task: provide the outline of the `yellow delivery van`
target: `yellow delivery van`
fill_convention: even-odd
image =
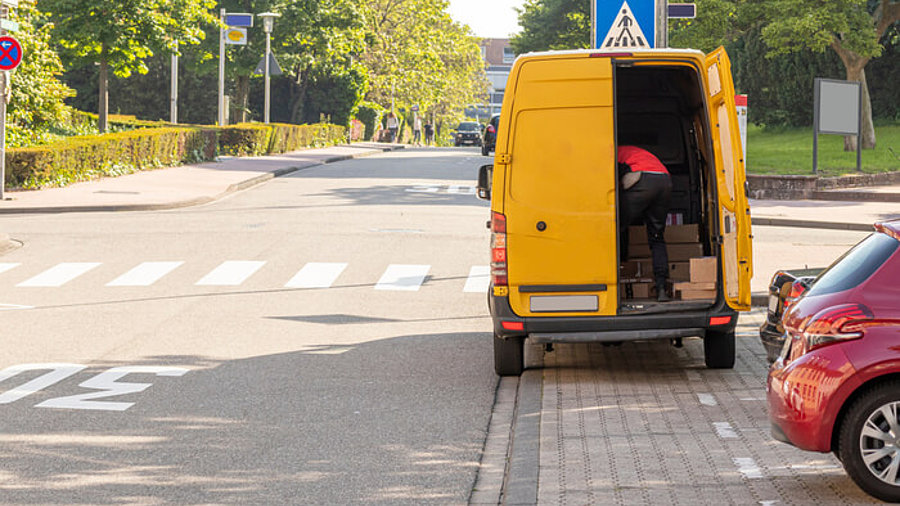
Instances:
[[[737,312],[750,308],[750,280],[752,273],[750,214],[730,63],[723,48],[706,55],[696,50],[660,49],[607,52],[598,49],[523,54],[514,62],[503,101],[493,164],[480,167],[477,195],[491,201],[491,284],[488,301],[493,321],[495,370],[500,375],[519,375],[523,370],[524,339],[539,343],[617,342],[666,338],[679,345],[684,337],[702,337],[707,367],[730,368],[734,365]],[[672,187],[665,235],[669,272],[665,297],[656,297],[646,230],[637,222],[629,230],[627,248],[620,246],[620,201],[625,190],[617,172],[617,148],[628,144],[650,151],[669,171]]]

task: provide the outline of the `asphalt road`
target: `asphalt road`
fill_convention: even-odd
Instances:
[[[238,503],[242,504],[465,503],[477,474],[497,382],[493,372],[485,301],[489,206],[474,197],[472,185],[482,158],[473,150],[405,150],[307,169],[206,206],[162,212],[3,216],[1,228],[25,246],[0,257],[0,460],[0,501],[7,503]]]

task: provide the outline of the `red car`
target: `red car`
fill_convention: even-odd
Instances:
[[[781,353],[770,369],[766,387],[773,438],[805,450],[835,453],[854,482],[869,494],[886,501],[900,502],[900,219],[875,224],[875,232],[855,246],[819,275],[808,291],[792,305],[782,319],[787,338]]]

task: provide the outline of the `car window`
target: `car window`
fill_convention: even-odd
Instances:
[[[844,254],[819,276],[808,293],[808,296],[824,295],[854,288],[866,280],[897,250],[900,242],[884,233],[873,233]]]
[[[463,131],[474,131],[479,130],[478,124],[470,122],[471,123],[461,123],[458,128],[458,130]]]

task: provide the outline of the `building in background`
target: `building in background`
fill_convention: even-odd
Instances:
[[[489,84],[489,89],[487,99],[484,104],[467,108],[466,115],[483,121],[489,119],[491,115],[500,112],[507,80],[515,58],[514,53],[508,38],[486,38],[481,41],[480,45]]]

